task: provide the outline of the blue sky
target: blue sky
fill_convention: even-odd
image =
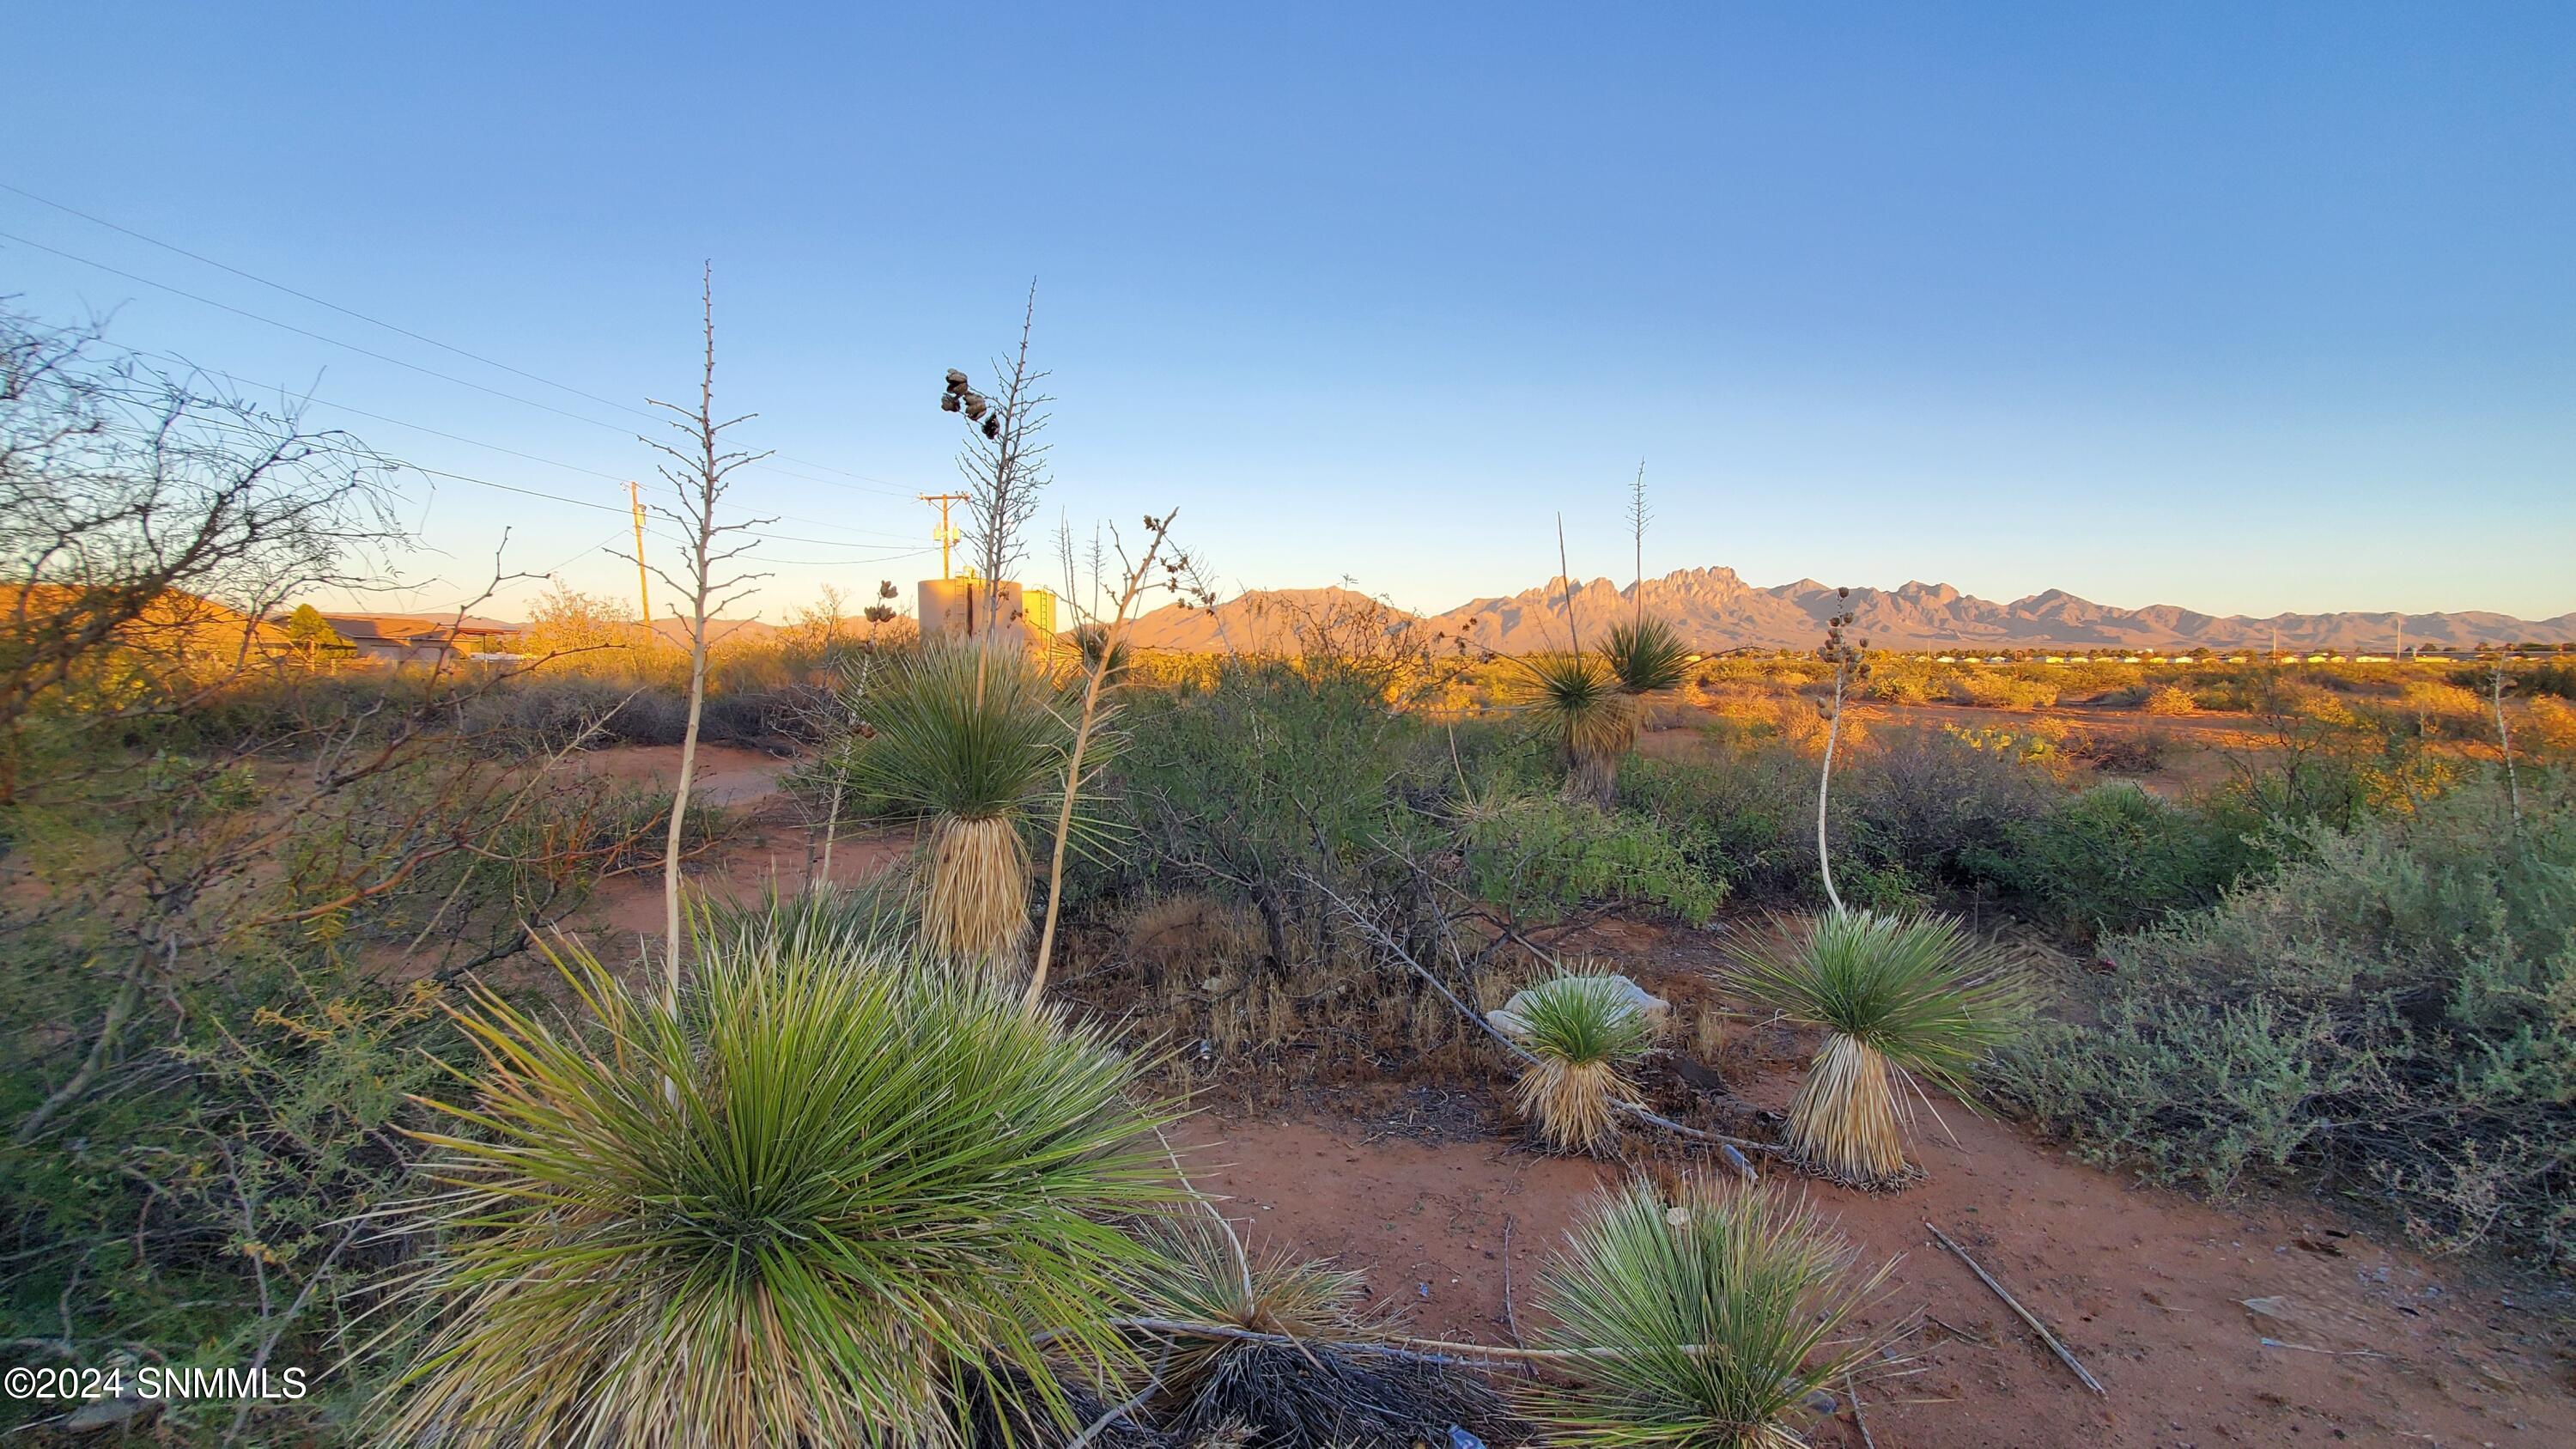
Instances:
[[[2543,617],[2576,608],[2576,13],[2558,4],[2026,6],[899,7],[17,6],[1,25],[15,94],[0,181],[550,380],[627,405],[692,385],[699,263],[716,264],[721,401],[763,414],[744,437],[799,461],[744,478],[745,508],[781,515],[765,610],[807,602],[820,582],[918,578],[930,513],[909,495],[952,485],[955,423],[932,407],[943,368],[985,370],[1038,279],[1037,354],[1054,372],[1057,509],[1078,527],[1178,506],[1181,534],[1230,583],[1359,586],[1432,609],[1550,575],[1561,509],[1578,574],[1627,574],[1622,489],[1642,457],[1655,501],[1648,570],[1727,563],[1756,583],[1945,581],[1999,599],[2059,586],[2107,603],[2239,611],[2485,608]],[[428,467],[605,504],[651,465],[629,412],[436,349],[0,190],[0,258],[0,292],[48,316],[112,308],[119,340],[550,462],[318,407],[314,415]],[[510,563],[616,591],[633,571],[603,552],[620,516],[456,482],[415,483],[417,605],[450,603],[511,526]],[[228,313],[39,249],[45,246],[571,413],[568,418]]]

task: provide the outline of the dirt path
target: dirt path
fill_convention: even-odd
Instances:
[[[811,860],[818,871],[822,840],[790,806],[780,780],[793,761],[759,751],[720,745],[701,745],[693,790],[695,797],[738,816],[742,822],[722,847],[687,863],[686,878],[694,886],[738,900],[754,899],[771,887],[792,891],[804,885]],[[659,867],[607,880],[572,923],[577,931],[608,936],[659,935],[664,927],[662,880]],[[832,846],[829,880],[846,885],[870,879],[901,859],[912,844],[908,831],[855,828],[844,824]],[[677,746],[627,746],[578,755],[576,769],[667,791],[677,774],[680,751]]]

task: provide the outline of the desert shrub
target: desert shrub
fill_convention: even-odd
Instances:
[[[1946,894],[1975,891],[1987,883],[1987,856],[2006,845],[2011,824],[2041,817],[2067,793],[2052,769],[2053,754],[2032,758],[2026,750],[1980,748],[1977,740],[1930,728],[1882,729],[1851,751],[1849,768],[1838,768],[1830,805],[1836,876],[1852,904],[1901,911]],[[1688,761],[1634,760],[1625,773],[1621,796],[1627,807],[1660,822],[1684,859],[1744,895],[1789,903],[1817,898],[1813,821],[1817,762],[1787,744],[1713,732],[1704,758]]]
[[[1103,779],[1100,809],[1124,836],[1117,850],[1086,859],[1074,884],[1079,898],[1187,887],[1250,905],[1260,918],[1271,969],[1335,954],[1332,912],[1308,877],[1344,890],[1409,890],[1406,872],[1388,859],[1388,848],[1429,842],[1436,825],[1421,808],[1452,787],[1455,770],[1445,736],[1386,702],[1384,681],[1371,671],[1332,662],[1245,658],[1217,660],[1206,682],[1138,693],[1121,722],[1130,743]]]
[[[2196,713],[2199,707],[2196,698],[2190,690],[2176,684],[2163,684],[2150,689],[2138,706],[2148,714],[2163,716],[2180,716]]]
[[[2054,749],[2033,753],[2021,738],[1990,739],[1942,730],[1886,731],[1875,747],[1858,754],[1849,770],[1838,770],[1833,795],[1837,874],[1893,870],[1932,889],[1974,888],[1980,854],[2008,840],[2011,826],[2043,815],[2066,793],[2053,772]]]
[[[2009,821],[1998,844],[1978,850],[1971,868],[2001,889],[2018,910],[2057,927],[2088,933],[2136,929],[2174,911],[2206,908],[2233,882],[2270,862],[2272,852],[2254,838],[2262,823],[2228,798],[2175,805],[2131,784],[2116,782],[2068,797],[2043,814]]]
[[[1662,824],[1692,867],[1727,884],[1732,893],[1774,900],[1797,898],[1815,877],[1812,826],[1814,765],[1786,749],[1711,734],[1703,759],[1684,761],[1648,758],[1632,761],[1620,776],[1620,804]]]
[[[2059,686],[2055,683],[1996,668],[1958,672],[1950,681],[1953,700],[1962,704],[2010,710],[2033,710],[2054,705],[2059,697]]]
[[[2151,774],[2162,768],[2172,745],[2167,736],[2159,730],[2114,730],[2074,735],[2066,742],[2065,751],[2068,758],[2088,764],[2105,773],[2142,775]]]
[[[351,970],[262,956],[229,961],[218,982],[172,979],[166,989],[182,1010],[127,1052],[111,1054],[99,1083],[26,1140],[0,1135],[0,1331],[29,1361],[65,1368],[243,1368],[263,1351],[271,1370],[302,1369],[309,1394],[256,1407],[251,1443],[353,1444],[356,1410],[380,1374],[370,1358],[341,1365],[341,1335],[378,1301],[372,1282],[402,1269],[410,1245],[369,1229],[361,1215],[389,1210],[409,1194],[406,1128],[422,1120],[408,1094],[433,1090],[460,1046],[438,1021],[435,988],[376,985]],[[0,1121],[14,1126],[74,1070],[85,1038],[64,1044],[57,1023],[97,1021],[116,989],[94,957],[52,931],[14,930],[0,944],[0,1028],[20,1069],[0,1075]],[[153,1443],[215,1445],[234,1433],[235,1403],[174,1401],[149,1426]],[[60,1412],[62,1405],[15,1398],[0,1406],[0,1423],[17,1429]],[[95,1406],[106,1415],[143,1409],[139,1399]]]
[[[446,1194],[423,1205],[414,1230],[438,1238],[433,1268],[410,1292],[431,1323],[412,1370],[386,1400],[388,1434],[401,1438],[749,1446],[791,1442],[964,1443],[980,1404],[1070,1429],[1075,1409],[1056,1374],[1096,1377],[1136,1356],[1108,1319],[1144,1248],[1111,1224],[1176,1198],[1152,1117],[1124,1100],[1134,1072],[1097,1029],[1023,1011],[1014,992],[913,965],[887,935],[856,931],[701,938],[692,988],[678,1013],[577,952],[560,963],[596,1022],[555,1024],[484,991],[459,1018],[484,1058],[433,1144]]]
[[[1690,924],[1704,924],[1725,898],[1725,882],[1699,866],[1667,827],[1647,815],[1605,810],[1551,795],[1530,795],[1472,808],[1465,817],[1466,861],[1469,884],[1480,897],[1517,919],[1548,923],[1589,905],[1624,902],[1655,906]]]
[[[2446,1249],[2486,1242],[2576,1262],[2576,816],[2563,781],[2525,780],[2524,820],[2517,830],[2494,779],[2349,830],[2305,826],[2299,852],[2270,877],[2240,885],[2217,906],[2105,943],[2118,969],[2101,1027],[2054,1026],[2004,1062],[2000,1080],[2040,1119],[2102,1159],[2132,1162],[2154,1177],[2223,1188],[2251,1172],[2287,1171],[2343,1194],[2392,1206],[2418,1241]]]
[[[2540,755],[2559,757],[2576,756],[2576,707],[2556,696],[2540,695],[2529,700],[2515,726],[2515,745]]]

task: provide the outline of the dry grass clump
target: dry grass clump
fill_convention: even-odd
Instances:
[[[1827,1029],[1828,1036],[1790,1108],[1788,1144],[1808,1167],[1835,1180],[1870,1188],[1896,1186],[1917,1173],[1904,1154],[1915,1100],[1925,1101],[1924,1080],[1965,1097],[1968,1073],[1985,1055],[2014,1038],[2028,1009],[2028,985],[1997,949],[1975,937],[1953,916],[1902,918],[1865,911],[1828,912],[1791,931],[1785,960],[1740,949],[1732,984],[1798,1020]]]
[[[1650,1048],[1653,1027],[1633,999],[1626,983],[1613,976],[1568,974],[1537,983],[1520,996],[1518,1040],[1537,1060],[1524,1068],[1517,1087],[1516,1106],[1523,1116],[1537,1123],[1548,1142],[1559,1151],[1596,1153],[1617,1139],[1615,1102],[1634,1098],[1637,1089],[1624,1072]]]
[[[1887,1372],[1876,1343],[1853,1332],[1854,1320],[1881,1288],[1893,1263],[1870,1273],[1855,1272],[1856,1253],[1807,1208],[1760,1189],[1715,1185],[1695,1178],[1683,1181],[1669,1199],[1645,1180],[1609,1195],[1569,1236],[1567,1249],[1541,1279],[1537,1305],[1556,1322],[1542,1336],[1547,1347],[1575,1352],[1561,1363],[1569,1382],[1534,1390],[1533,1401],[1554,1442],[1662,1449],[1796,1449],[1807,1441],[1792,1428],[1810,1395],[1833,1392],[1851,1378]]]
[[[1121,925],[1124,945],[1129,957],[1161,975],[1186,975],[1195,971],[1201,978],[1259,961],[1264,948],[1261,924],[1251,908],[1197,891],[1183,891],[1157,897],[1130,912]]]

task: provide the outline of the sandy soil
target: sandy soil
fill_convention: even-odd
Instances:
[[[807,825],[780,787],[780,777],[793,762],[752,749],[708,744],[700,747],[693,794],[738,816],[741,824],[720,850],[687,863],[690,884],[738,899],[753,899],[772,886],[793,891],[821,869],[822,832]],[[605,936],[660,935],[664,925],[662,883],[658,870],[620,876],[604,883],[570,925],[582,932]],[[833,843],[828,879],[850,885],[883,872],[910,850],[908,831],[854,828],[844,825]],[[577,757],[576,769],[667,790],[677,774],[680,751],[677,746],[637,746],[591,752]]]
[[[2216,1206],[2088,1166],[2018,1127],[1944,1101],[1940,1111],[1956,1141],[1927,1120],[1916,1153],[1929,1177],[1898,1194],[1867,1194],[1764,1167],[1779,1189],[1807,1194],[1872,1263],[1902,1259],[1870,1328],[1903,1333],[1894,1350],[1915,1373],[1860,1394],[1876,1445],[1917,1449],[2352,1444],[2475,1446],[2576,1445],[2576,1294],[2565,1285],[2511,1280],[2490,1264],[2428,1260],[2324,1201],[2270,1198]],[[1576,1214],[1629,1167],[1541,1155],[1490,1090],[1428,1084],[1355,1107],[1351,1098],[1278,1119],[1213,1108],[1185,1124],[1193,1178],[1261,1241],[1337,1257],[1408,1311],[1414,1333],[1506,1345],[1533,1326],[1532,1288]],[[1686,1014],[1722,1002],[1711,977],[1719,942],[1713,933],[1609,921],[1573,945],[1616,962]],[[1703,1112],[1701,1124],[1751,1136],[1773,1132],[1743,1112],[1784,1110],[1816,1039],[1787,1027],[1745,1023],[1723,1053],[1736,1110]],[[2109,1391],[2096,1398],[1923,1225],[1936,1223],[2056,1332]],[[1661,1139],[1633,1144],[1640,1170],[1696,1170]],[[1863,1446],[1848,1411],[1815,1426],[1817,1444]],[[1688,1117],[1695,1094],[1669,1073],[1656,1105]]]
[[[2225,1211],[2133,1185],[2047,1149],[2007,1125],[1951,1110],[1958,1145],[1934,1138],[1920,1152],[1930,1179],[1900,1194],[1869,1195],[1784,1176],[1782,1187],[1807,1194],[1873,1262],[1902,1258],[1871,1329],[1906,1329],[1896,1349],[1916,1372],[1860,1394],[1878,1446],[2153,1446],[2298,1443],[2560,1445],[2576,1442],[2576,1402],[2546,1324],[2497,1292],[2339,1225],[2274,1206]],[[1194,1182],[1225,1197],[1252,1244],[1330,1255],[1366,1275],[1372,1294],[1407,1307],[1413,1333],[1508,1345],[1514,1316],[1530,1331],[1533,1286],[1579,1210],[1620,1172],[1616,1165],[1537,1155],[1509,1134],[1460,1138],[1411,1132],[1400,1115],[1375,1121],[1333,1115],[1272,1122],[1194,1118],[1185,1130]],[[2109,1391],[2093,1397],[1922,1224],[1937,1223],[2060,1336]],[[1862,1445],[1848,1412],[1815,1426],[1818,1444]],[[2244,1308],[2243,1299],[2264,1299],[2277,1318]]]

